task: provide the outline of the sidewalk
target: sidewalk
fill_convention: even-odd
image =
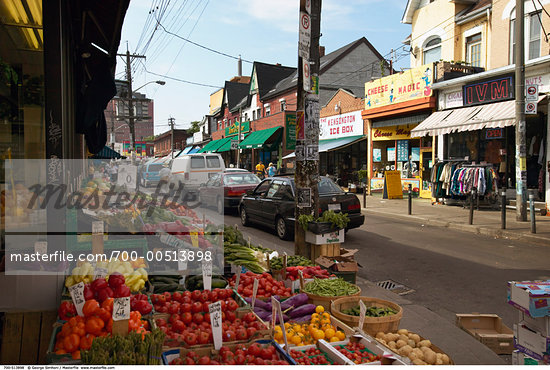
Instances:
[[[414,304],[405,298],[394,293],[379,287],[373,283],[364,279],[359,278],[357,283],[362,289],[361,296],[374,297],[391,301],[400,305],[403,309],[403,316],[400,323],[399,328],[404,328],[419,334],[432,342],[439,347],[449,355],[457,365],[503,365],[509,363],[511,358],[510,356],[500,356],[496,354],[486,346],[452,323],[426,308],[422,306]]]
[[[431,226],[445,227],[458,230],[497,238],[516,239],[550,246],[550,217],[536,214],[536,234],[530,233],[529,209],[527,215],[528,222],[516,222],[516,211],[508,209],[506,216],[506,229],[501,229],[501,210],[492,210],[480,207],[480,210],[474,209],[473,224],[469,226],[469,210],[459,206],[450,206],[438,204],[432,205],[429,199],[412,198],[412,215],[408,215],[408,199],[382,199],[381,194],[366,196],[366,209],[363,203],[363,194],[358,194],[364,212],[368,214],[375,214],[414,221]]]

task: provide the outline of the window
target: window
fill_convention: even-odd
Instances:
[[[265,107],[265,116],[269,116],[270,114],[270,106],[266,106],[268,107]]]
[[[284,100],[280,101],[280,109],[281,111],[285,111],[286,109],[286,102],[287,101]]]
[[[251,112],[253,113],[253,120],[256,120],[256,111]]]
[[[205,162],[204,157],[200,156],[195,156],[191,157],[191,168],[204,168],[205,166]]]
[[[219,168],[220,166],[220,164],[219,157],[215,156],[208,156],[206,157],[207,167],[210,168]]]
[[[224,185],[235,185],[254,184],[258,184],[260,181],[258,177],[253,174],[247,173],[237,173],[235,174],[226,174],[223,179]]]
[[[525,35],[525,59],[526,61],[541,57],[541,26],[540,19],[541,11],[528,14],[525,17],[524,23]],[[511,16],[510,27],[510,64],[515,64],[515,9]]]
[[[254,195],[262,195],[266,193],[270,185],[271,181],[272,180],[267,180],[259,184],[254,191]]]
[[[269,189],[267,193],[266,198],[274,198],[277,193],[282,186],[282,181],[274,181]]]
[[[481,40],[481,33],[476,34],[466,38],[466,61],[473,66],[477,67],[481,67],[481,49],[482,45]]]
[[[262,117],[261,112],[261,108],[258,108],[257,111],[257,118],[260,119]]]
[[[441,38],[437,37],[433,38],[427,42],[423,49],[423,63],[426,64],[438,61],[441,59]]]

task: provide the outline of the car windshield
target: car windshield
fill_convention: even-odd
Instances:
[[[318,186],[318,190],[320,195],[331,194],[343,194],[344,192],[337,184],[328,178],[326,177],[321,177]],[[290,179],[293,185],[293,187],[295,187],[295,183],[294,179]]]
[[[148,166],[148,171],[151,172],[156,172],[160,171],[163,167],[163,165],[161,164],[152,164]]]
[[[229,174],[225,174],[224,177],[224,185],[238,185],[253,184],[257,184],[261,181],[260,180],[256,175],[249,173],[233,173]]]

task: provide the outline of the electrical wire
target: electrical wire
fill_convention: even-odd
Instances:
[[[200,83],[190,81],[181,79],[178,78],[165,75],[156,73],[145,69],[146,72],[153,75],[169,79],[176,81],[195,85],[199,86],[217,88],[223,88],[220,86],[218,86]]]

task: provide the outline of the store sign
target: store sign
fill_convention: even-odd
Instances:
[[[234,124],[230,126],[225,128],[225,137],[229,137],[231,136],[238,135],[239,128],[239,124],[240,123],[236,122]],[[241,124],[241,133],[245,133],[250,131],[250,121],[246,121]]]
[[[372,129],[372,141],[395,140],[400,140],[411,139],[411,130],[417,125],[402,125],[400,126],[394,126],[375,128]]]
[[[363,135],[363,120],[361,115],[361,111],[357,111],[333,116],[320,118],[320,128],[319,139],[321,140],[346,137],[351,136]]]
[[[296,145],[296,114],[288,114],[288,112],[285,116],[286,147],[286,150],[294,150]]]
[[[485,135],[487,140],[494,139],[501,139],[504,137],[503,134],[503,128],[495,128],[491,129],[486,129],[486,135]]]
[[[433,81],[433,73],[434,69],[433,62],[416,68],[410,69],[402,73],[390,75],[374,81],[365,84],[365,110],[369,109],[432,96],[433,92],[431,88]]]
[[[514,90],[513,75],[480,82],[473,84],[463,86],[463,102],[464,106],[469,106],[494,102],[512,99],[514,98]]]
[[[463,95],[462,91],[457,91],[459,92],[448,93],[450,94],[445,94],[445,109],[454,108],[463,106]]]

